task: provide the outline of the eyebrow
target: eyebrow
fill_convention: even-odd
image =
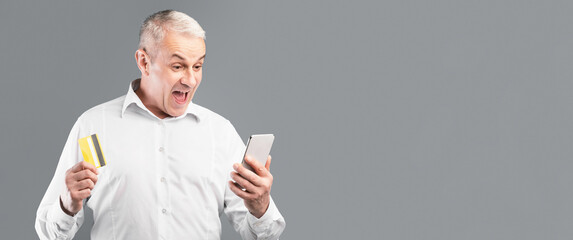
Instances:
[[[176,57],[182,60],[185,60],[185,58],[176,53],[175,53],[171,56],[173,57],[171,58]],[[202,59],[205,59],[206,55],[205,53],[203,56],[198,59],[198,61]]]

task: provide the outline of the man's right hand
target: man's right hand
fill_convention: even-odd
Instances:
[[[65,181],[67,189],[66,193],[60,196],[60,205],[63,211],[68,215],[73,216],[81,210],[83,206],[83,200],[87,198],[91,195],[91,191],[97,182],[98,176],[97,178],[98,171],[95,166],[84,161],[81,161],[66,171]]]

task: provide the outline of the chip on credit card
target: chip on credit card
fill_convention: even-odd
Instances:
[[[78,140],[81,151],[85,161],[93,165],[97,168],[102,167],[106,165],[106,163],[97,134],[92,134],[91,136],[85,137]]]

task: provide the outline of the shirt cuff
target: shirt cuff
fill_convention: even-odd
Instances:
[[[276,206],[271,198],[268,209],[267,210],[261,218],[257,218],[249,212],[247,212],[247,222],[249,226],[257,235],[267,231],[274,221],[278,220],[282,217]]]
[[[76,223],[77,221],[77,213],[74,217],[70,216],[63,211],[60,205],[60,199],[59,196],[57,202],[52,205],[50,209],[47,217],[50,223],[51,222],[52,222],[56,224],[60,230],[67,231],[71,230]]]

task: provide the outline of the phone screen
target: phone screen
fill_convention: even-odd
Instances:
[[[256,135],[251,135],[247,143],[246,151],[243,157],[243,166],[249,170],[254,171],[244,160],[245,156],[250,156],[263,165],[265,165],[268,156],[271,150],[272,145],[274,141],[274,134],[258,134]]]

